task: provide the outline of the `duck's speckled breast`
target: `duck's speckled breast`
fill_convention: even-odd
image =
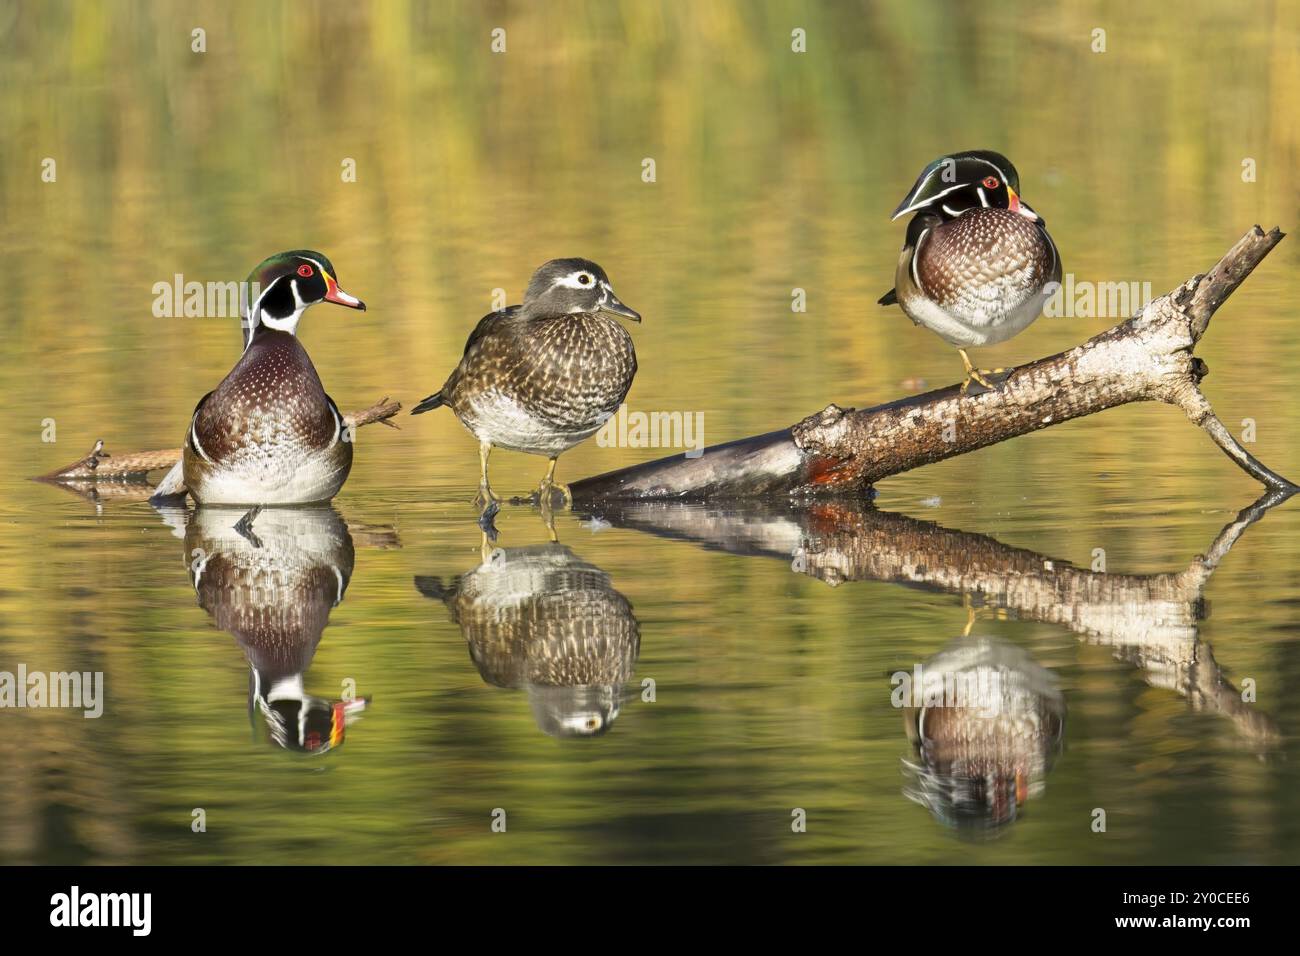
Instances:
[[[240,361],[198,409],[185,451],[185,479],[190,492],[201,502],[242,503],[295,503],[326,500],[338,492],[350,469],[353,447],[343,431],[341,417],[325,392],[308,355],[294,336],[280,332],[259,333]]]
[[[252,444],[264,450],[279,446],[325,448],[334,440],[336,425],[333,410],[309,356],[293,334],[273,333],[258,337],[200,410],[194,426],[205,453],[214,460],[221,460]]]
[[[1058,266],[1052,245],[1038,224],[1017,213],[1006,209],[974,209],[929,231],[917,250],[916,273],[925,294],[946,312],[974,323],[995,322],[1038,294]]]
[[[465,357],[449,391],[449,402],[462,421],[481,439],[500,446],[533,453],[556,454],[592,435],[617,409],[629,391],[637,366],[632,338],[619,322],[597,314],[574,315],[509,322],[480,340]]]

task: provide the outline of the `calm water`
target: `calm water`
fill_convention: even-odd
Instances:
[[[154,283],[238,279],[268,253],[305,245],[325,250],[368,313],[313,309],[300,331],[327,388],[345,409],[389,395],[409,405],[438,387],[498,287],[516,302],[533,267],[555,255],[589,255],[607,268],[621,297],[642,314],[632,409],[702,412],[709,443],[785,426],[831,401],[862,406],[956,379],[953,350],[874,301],[890,284],[903,226],[886,218],[923,163],[947,149],[982,146],[1007,152],[1078,280],[1151,282],[1155,294],[1208,267],[1251,223],[1295,225],[1300,45],[1293,4],[1124,13],[1122,21],[1031,4],[951,15],[918,3],[809,11],[803,4],[625,3],[483,11],[476,5],[205,6],[5,5],[0,12],[0,259],[5,263],[0,398],[0,671],[103,671],[105,711],[0,710],[0,862],[242,863],[659,862],[1296,863],[1300,854],[1300,503],[1241,516],[1259,490],[1172,408],[1125,407],[885,481],[874,503],[604,509],[557,515],[553,537],[535,509],[506,507],[486,553],[470,502],[478,475],[474,441],[445,413],[362,430],[353,475],[332,508],[263,512],[241,536],[236,512],[160,513],[132,496],[91,500],[26,480],[82,455],[101,436],[112,453],[178,445],[192,407],[237,358],[237,321],[153,317]],[[1254,421],[1254,454],[1291,479],[1300,476],[1296,248],[1288,238],[1226,305],[1198,351],[1212,369],[1205,390],[1230,428]],[[893,707],[891,676],[917,667],[997,684],[1000,717]],[[1102,318],[1046,319],[979,359],[1010,364],[1067,347],[1113,322]],[[589,442],[560,459],[567,480],[660,455]],[[492,481],[509,494],[535,486],[543,460],[499,452]],[[788,52],[792,26],[808,29],[808,54]],[[487,51],[496,25],[508,28],[508,53]],[[1107,53],[1088,49],[1096,25],[1109,27]],[[207,28],[208,53],[189,52],[194,26]],[[42,158],[57,159],[57,182],[41,183]],[[790,312],[793,288],[807,290],[808,312]],[[1241,183],[1242,157],[1256,159],[1257,182]],[[339,181],[344,158],[357,160],[357,183]],[[657,182],[641,181],[643,158],[656,159]]]

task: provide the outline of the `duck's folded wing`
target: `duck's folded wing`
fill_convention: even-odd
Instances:
[[[490,313],[482,318],[471,333],[466,343],[463,354],[468,355],[472,348],[492,330],[501,323],[513,317],[518,313],[520,306],[515,305],[496,312]]]
[[[150,501],[156,503],[184,495],[187,490],[184,479],[183,470],[183,458],[177,460],[150,495]]]
[[[149,500],[156,504],[182,496],[187,492],[183,470],[183,454],[170,469],[154,489]],[[195,440],[199,412],[213,392],[208,392],[196,405],[187,434],[185,443],[186,447],[194,453],[206,456]]]
[[[214,393],[211,391],[204,395],[196,405],[186,437],[186,445],[189,450],[207,461],[212,461],[204,446],[204,440],[203,429],[200,420],[200,415],[206,403]]]
[[[354,433],[349,433],[349,427],[335,401],[326,393],[325,398],[335,424],[334,435],[330,443],[331,448],[340,441],[351,441],[355,438]]]

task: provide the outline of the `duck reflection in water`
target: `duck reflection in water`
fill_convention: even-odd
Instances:
[[[286,750],[313,755],[323,754],[343,743],[346,729],[367,707],[368,699],[330,700],[307,693],[304,680],[332,609],[342,601],[354,567],[354,544],[346,524],[331,506],[299,508],[233,509],[202,507],[189,513],[184,530],[186,560],[199,605],[211,615],[216,625],[234,636],[250,664],[249,719],[260,713],[271,741]]]
[[[1055,676],[1018,647],[996,639],[963,637],[921,665],[924,675],[922,706],[904,708],[905,728],[917,760],[904,762],[909,782],[904,795],[929,809],[935,818],[967,835],[990,835],[1015,819],[1028,798],[1041,794],[1044,781],[1062,747],[1066,706]]]
[[[537,725],[544,733],[556,737],[593,737],[607,732],[619,715],[625,686],[631,679],[639,653],[639,625],[626,598],[612,586],[609,574],[581,559],[560,543],[486,551],[483,562],[446,586],[438,577],[415,577],[415,586],[424,595],[444,602],[466,640],[471,658],[484,682],[500,687],[525,690]]]

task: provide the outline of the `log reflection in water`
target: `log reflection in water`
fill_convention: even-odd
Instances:
[[[1116,656],[1139,668],[1150,685],[1171,690],[1186,698],[1194,709],[1217,712],[1229,719],[1247,740],[1268,747],[1279,735],[1272,718],[1250,705],[1224,677],[1209,646],[1199,636],[1199,623],[1205,614],[1203,589],[1216,568],[1247,528],[1289,495],[1273,492],[1258,500],[1225,526],[1203,554],[1178,571],[1148,575],[1093,572],[1028,550],[1007,546],[987,536],[943,528],[934,523],[874,509],[865,502],[838,501],[786,506],[723,507],[653,502],[606,505],[591,514],[619,526],[690,541],[729,553],[775,557],[791,562],[792,569],[836,586],[849,580],[894,582],[968,597],[973,604],[1002,609],[1014,617],[1057,624],[1093,643],[1113,647]]]

